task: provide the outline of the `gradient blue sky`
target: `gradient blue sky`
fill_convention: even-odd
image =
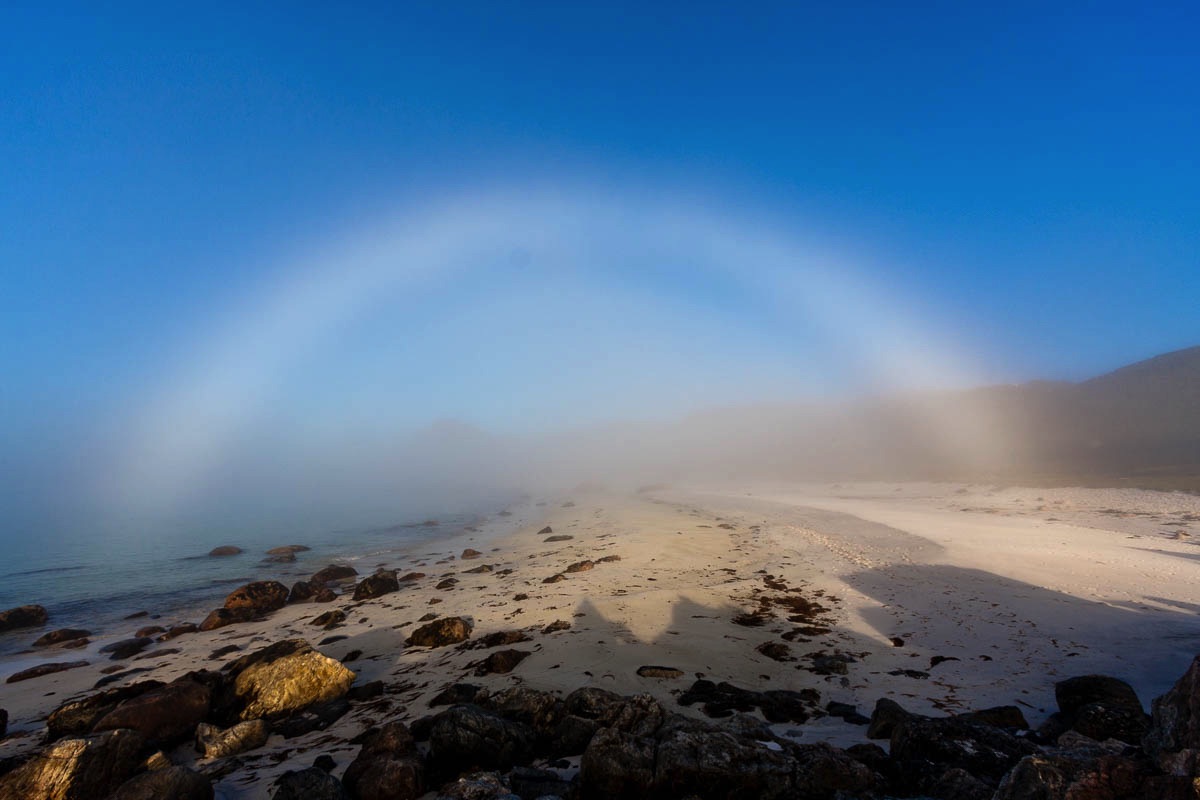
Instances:
[[[1085,377],[1137,359],[1200,342],[1200,47],[1197,3],[941,4],[488,3],[230,5],[226,4],[7,5],[0,28],[0,433],[11,467],[38,449],[70,459],[79,433],[134,405],[223,312],[312,238],[331,236],[386,209],[482,185],[596,183],[636,192],[664,192],[870,255],[874,282],[903,289],[970,342],[984,374],[997,380]],[[678,273],[646,276],[649,288],[746,330],[743,353],[762,335],[758,310],[718,281],[677,287]],[[448,410],[485,423],[500,418],[481,399]],[[441,338],[429,337],[422,358],[437,362]]]

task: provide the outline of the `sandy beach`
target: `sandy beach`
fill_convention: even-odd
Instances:
[[[64,702],[89,695],[116,665],[121,676],[105,689],[154,678],[167,683],[194,670],[212,669],[280,640],[302,639],[355,672],[354,686],[382,682],[381,693],[358,701],[328,726],[296,737],[272,733],[264,745],[228,758],[202,759],[188,741],[166,752],[171,761],[209,775],[219,798],[267,798],[277,777],[329,755],[339,777],[362,748],[354,738],[388,720],[412,724],[438,710],[429,702],[454,683],[471,683],[493,693],[517,685],[565,696],[585,686],[627,695],[648,693],[670,712],[706,720],[702,703],[680,704],[698,678],[751,690],[816,690],[809,720],[771,725],[779,738],[847,747],[868,742],[864,720],[824,713],[831,702],[848,704],[865,716],[885,697],[918,714],[946,715],[999,706],[1017,706],[1034,729],[1055,711],[1055,683],[1073,675],[1102,674],[1127,680],[1144,704],[1167,691],[1200,651],[1200,548],[1200,496],[1135,490],[1033,489],[911,483],[895,484],[666,487],[638,493],[583,491],[533,500],[471,533],[417,546],[406,558],[379,566],[411,577],[396,591],[355,603],[347,591],[332,603],[293,603],[261,619],[159,642],[127,660],[113,660],[96,648],[148,623],[137,619],[82,651],[46,649],[38,661],[88,661],[84,667],[0,686],[0,705],[10,716],[0,758],[19,757],[40,745],[47,715]],[[435,648],[405,646],[406,637],[431,617],[462,617],[474,625],[465,644]],[[484,674],[488,655],[508,648],[525,653],[506,674]],[[335,609],[346,617],[327,629],[310,621]],[[564,779],[576,774],[580,759],[571,757],[557,766]],[[4,634],[34,638],[55,625]],[[498,648],[483,647],[489,634],[504,634]]]

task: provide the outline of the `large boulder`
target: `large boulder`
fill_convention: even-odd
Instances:
[[[582,796],[591,800],[604,800],[623,797],[646,797],[651,795],[655,777],[656,743],[650,738],[637,736],[611,728],[603,728],[595,733],[582,756],[579,775]]]
[[[137,772],[144,758],[145,738],[134,730],[115,730],[80,738],[63,739],[47,747],[24,764],[0,778],[0,800],[90,800],[107,797]]]
[[[305,769],[286,772],[277,779],[275,791],[271,800],[352,800],[340,781],[316,766]]]
[[[23,628],[44,625],[48,618],[48,614],[45,608],[39,605],[25,605],[0,612],[0,632]]]
[[[265,720],[255,719],[239,723],[227,729],[205,723],[198,724],[195,730],[196,750],[205,758],[221,758],[238,754],[263,746],[268,740],[270,729]]]
[[[353,594],[353,600],[358,601],[376,598],[399,590],[399,582],[394,571],[383,571],[369,576],[358,583]]]
[[[472,705],[461,705],[452,707],[434,717],[429,735],[430,768],[440,777],[452,777],[467,771],[495,769],[506,770],[515,765],[527,763],[535,753],[536,735],[530,727],[522,723],[506,719],[495,713]]]
[[[1149,756],[1156,760],[1161,769],[1173,775],[1200,776],[1200,656],[1197,656],[1186,671],[1169,691],[1152,702],[1151,724],[1143,739],[1142,745]]]
[[[113,709],[96,721],[93,730],[98,731],[121,729],[136,730],[150,741],[156,743],[170,743],[189,736],[209,712],[211,700],[210,688],[186,677],[123,701]]]
[[[641,694],[625,697],[603,689],[587,687],[573,691],[565,700],[567,711],[572,715],[583,719],[594,720],[602,727],[610,727],[639,736],[652,736],[662,725],[666,715],[664,709],[651,695]]]
[[[214,793],[209,778],[193,770],[180,766],[171,766],[146,772],[131,779],[121,785],[107,800],[162,800],[166,798],[173,800],[212,800]]]
[[[893,760],[913,783],[911,788],[926,790],[930,781],[937,779],[948,769],[959,768],[993,786],[1024,757],[1036,753],[1038,749],[1030,742],[999,729],[954,718],[927,718],[914,716],[896,725],[892,732],[890,752]]]
[[[471,622],[461,617],[444,617],[432,621],[414,630],[406,640],[406,644],[411,646],[434,647],[440,647],[465,641],[469,638],[473,627]]]
[[[381,726],[366,739],[360,752],[343,774],[343,783],[352,795],[360,800],[412,800],[422,795],[424,790],[424,770],[411,733],[403,723],[396,721]]]
[[[663,735],[657,747],[654,770],[654,787],[658,793],[671,797],[684,797],[695,793],[705,797],[738,798],[780,798],[789,795],[794,764],[782,751],[769,749],[762,744],[743,741],[728,733],[688,725],[676,727]]]
[[[796,765],[794,776],[794,796],[808,800],[822,800],[826,798],[843,797],[852,798],[873,797],[882,784],[882,779],[873,769],[851,756],[848,752],[824,743],[789,746],[788,751]],[[955,796],[953,800],[968,800]]]
[[[234,693],[241,708],[239,718],[244,720],[285,716],[317,703],[333,700],[345,695],[356,677],[355,673],[337,661],[317,652],[303,639],[281,641],[229,663],[225,668],[233,677]]]
[[[284,607],[289,594],[288,587],[277,581],[270,580],[253,582],[238,588],[227,596],[223,605],[226,609],[236,612],[247,612],[256,616],[266,614]]]
[[[1132,745],[1139,744],[1149,727],[1150,719],[1132,687],[1124,681],[1109,676],[1097,675],[1084,675],[1070,678],[1055,684],[1055,695],[1059,710],[1039,731],[1044,740],[1053,741],[1065,730],[1073,730],[1095,740],[1116,739]]]

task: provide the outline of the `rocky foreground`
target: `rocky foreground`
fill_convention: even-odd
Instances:
[[[846,598],[812,576],[834,565],[810,550],[784,553],[771,519],[723,516],[670,502],[639,500],[617,509],[608,499],[569,504],[512,535],[441,553],[412,554],[411,563],[362,576],[346,565],[330,565],[292,586],[264,580],[238,588],[201,622],[160,621],[106,645],[79,648],[88,631],[41,631],[39,650],[80,653],[9,677],[0,718],[0,798],[418,798],[874,798],[901,797],[1099,800],[1200,797],[1200,657],[1147,711],[1131,684],[1102,674],[1071,674],[1078,659],[1061,657],[1062,674],[1047,680],[1057,639],[1021,663],[1001,648],[970,658],[913,624],[896,623],[898,635],[864,635]],[[973,688],[980,675],[1015,700],[1002,706],[972,701],[995,696]],[[866,560],[823,533],[820,546],[836,559]],[[8,616],[35,627],[47,621],[36,609]],[[895,544],[881,539],[873,559]]]

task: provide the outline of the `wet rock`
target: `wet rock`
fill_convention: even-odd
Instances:
[[[152,743],[170,743],[189,736],[201,720],[208,714],[211,701],[211,692],[209,687],[184,678],[123,701],[96,722],[93,728],[96,732],[108,730],[127,729],[136,730]]]
[[[408,646],[439,647],[462,642],[469,638],[473,627],[472,623],[461,617],[443,617],[416,628],[406,640]]]
[[[338,598],[338,595],[335,591],[328,587],[322,586],[321,588],[317,589],[311,600],[316,603],[325,603],[332,602]]]
[[[637,675],[648,678],[673,679],[683,677],[683,671],[672,667],[646,665],[637,668]]]
[[[314,766],[306,769],[286,772],[277,779],[275,791],[271,800],[352,800],[342,783],[324,770]]]
[[[266,614],[284,607],[289,594],[288,588],[276,580],[252,582],[235,590],[226,597],[223,606],[230,611],[239,612],[247,612],[257,616]]]
[[[270,731],[269,727],[265,720],[257,719],[239,723],[227,729],[201,722],[195,729],[196,751],[206,758],[220,758],[234,755],[263,746],[267,741]]]
[[[112,711],[123,702],[164,686],[161,681],[151,680],[137,683],[127,686],[106,690],[82,699],[65,703],[50,713],[47,719],[47,738],[52,740],[67,736],[80,736],[90,733],[98,721]]]
[[[483,555],[481,552],[471,548],[465,548],[459,558],[466,560],[478,558]]]
[[[11,675],[6,679],[6,683],[15,683],[69,670],[88,666],[89,662],[85,661],[73,661],[42,664],[18,672]]]
[[[107,800],[162,800],[166,798],[173,800],[212,800],[214,792],[209,778],[191,769],[180,766],[167,766],[134,777],[122,784]]]
[[[356,677],[355,673],[338,662],[313,649],[306,641],[297,639],[282,641],[231,662],[224,668],[232,675],[234,694],[242,706],[240,717],[242,721],[260,718],[268,719],[293,713],[312,705],[336,699],[345,695]]]
[[[572,629],[571,623],[565,620],[557,620],[545,626],[542,630],[543,635]]]
[[[153,639],[149,637],[138,637],[118,641],[99,648],[101,653],[110,653],[111,660],[123,660],[132,657],[154,643]]]
[[[226,545],[224,546],[219,546],[209,551],[208,555],[211,557],[220,557],[237,555],[242,553],[243,551],[240,547],[231,545]]]
[[[288,545],[271,548],[265,552],[269,555],[275,555],[292,554],[310,551],[310,547],[302,545]]]
[[[183,635],[196,632],[200,628],[194,623],[184,623],[172,626],[157,638],[158,642],[163,642],[171,640]]]
[[[22,628],[39,626],[45,624],[48,618],[48,614],[45,608],[39,605],[25,605],[0,612],[0,632]]]
[[[355,588],[353,599],[359,601],[376,598],[400,590],[399,582],[394,571],[384,571],[372,575],[359,582]]]
[[[565,575],[561,574],[556,574],[546,578],[541,582],[544,584],[552,584],[562,582],[567,580]]]
[[[328,630],[345,621],[346,617],[345,613],[337,608],[323,613],[311,620],[309,624],[315,626]]]
[[[429,747],[430,767],[437,776],[449,776],[476,769],[495,769],[506,770],[517,764],[527,763],[534,755],[535,734],[530,727],[522,723],[508,720],[493,712],[471,705],[457,705],[435,716],[429,734]]]
[[[585,560],[573,563],[567,566],[564,572],[568,574],[578,573],[592,570],[595,565],[593,561],[589,560]]]
[[[280,563],[294,563],[297,559],[296,554],[289,552],[285,553],[280,553],[266,556],[259,562],[265,564]]]
[[[347,580],[354,578],[358,575],[357,570],[347,565],[330,565],[316,572],[309,580],[315,586],[322,586],[328,583]]]
[[[94,798],[106,798],[132,776],[141,764],[146,741],[137,731],[116,730],[85,737],[64,739],[50,745],[22,765],[0,778],[0,800],[90,800]]]
[[[491,674],[508,674],[527,657],[533,654],[529,651],[522,651],[514,649],[508,649],[492,653],[476,665],[474,674],[479,677]]]
[[[391,722],[382,726],[367,737],[359,754],[347,768],[342,780],[351,795],[362,800],[411,800],[424,793],[424,769],[415,749],[415,741],[407,728],[402,722]]]
[[[166,628],[156,625],[141,627],[135,633],[135,638],[144,638],[153,637],[158,634],[164,633],[166,632]]]
[[[46,633],[33,642],[33,647],[43,647],[56,645],[71,641],[85,638],[90,636],[90,632],[86,630],[65,628],[52,631]]]
[[[550,536],[544,540],[547,543],[553,543],[573,540],[575,536],[562,534],[555,534],[557,535]]]

